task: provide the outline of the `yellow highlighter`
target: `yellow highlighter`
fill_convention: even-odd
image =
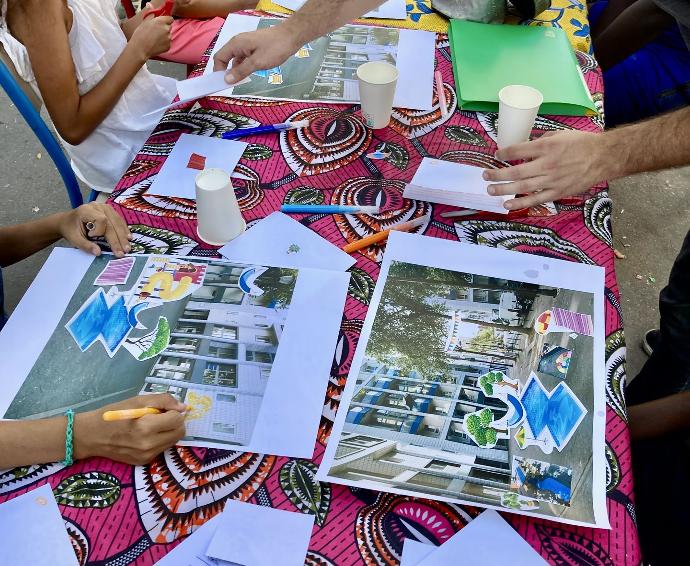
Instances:
[[[162,411],[158,409],[150,407],[146,407],[142,408],[120,410],[108,411],[103,413],[102,417],[104,421],[113,421],[135,419],[152,414],[160,414]]]

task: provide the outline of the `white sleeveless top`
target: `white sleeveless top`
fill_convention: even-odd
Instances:
[[[86,140],[74,147],[61,139],[77,176],[91,188],[100,191],[111,192],[162,116],[162,111],[149,116],[143,115],[170,103],[176,94],[175,80],[152,74],[145,66],[134,77],[111,112]],[[77,77],[79,94],[84,95],[101,81],[125,48],[127,40],[121,29],[116,10],[117,0],[66,0],[73,15],[73,25],[68,35]],[[40,94],[26,48],[10,34],[6,22],[7,0],[1,0],[0,29],[0,40],[20,76],[30,84],[40,98]]]

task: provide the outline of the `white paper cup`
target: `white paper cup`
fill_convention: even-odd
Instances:
[[[225,170],[214,168],[202,170],[196,177],[197,222],[198,220],[197,234],[205,242],[214,246],[222,246],[245,231],[246,224],[239,207],[230,176]]]
[[[543,96],[540,91],[531,87],[522,85],[510,85],[501,89],[499,93],[498,140],[497,144],[500,149],[506,147],[529,140],[539,108],[543,101]]]
[[[395,93],[399,72],[395,66],[384,61],[372,61],[359,66],[356,73],[359,81],[359,89],[362,114],[368,127],[374,129],[381,129],[387,127],[390,121]]]

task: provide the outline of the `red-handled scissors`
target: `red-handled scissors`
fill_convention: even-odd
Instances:
[[[148,10],[144,15],[144,20],[150,16],[158,17],[159,16],[171,16],[174,6],[174,0],[166,0],[164,4],[160,7],[155,9]]]

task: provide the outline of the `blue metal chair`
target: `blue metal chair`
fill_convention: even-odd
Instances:
[[[43,120],[31,101],[18,82],[14,75],[0,57],[0,84],[27,123],[31,128],[53,161],[59,172],[65,185],[71,205],[74,209],[84,203],[80,187],[76,177],[58,141]],[[97,193],[92,191],[89,200],[93,200]]]

